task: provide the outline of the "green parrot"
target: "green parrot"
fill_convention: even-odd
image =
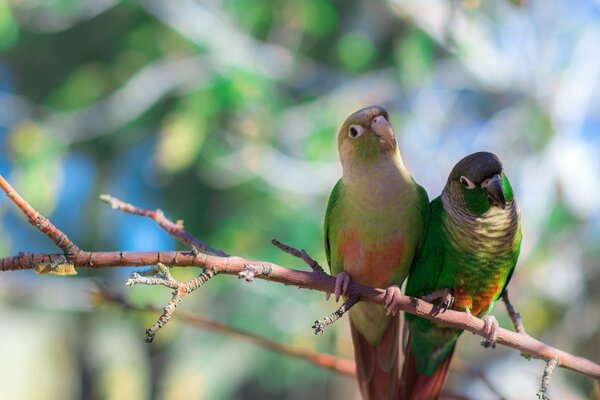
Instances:
[[[487,152],[479,152],[470,155],[459,161],[452,170],[441,195],[430,203],[430,218],[423,248],[412,266],[405,293],[429,301],[438,300],[443,311],[449,308],[470,313],[485,320],[486,339],[482,344],[486,347],[494,346],[498,324],[494,317],[487,315],[506,288],[516,265],[520,249],[521,235],[519,212],[510,183],[497,156]],[[445,379],[456,342],[462,330],[442,326],[426,319],[407,314],[405,318],[409,333],[405,351],[403,377],[405,398],[413,400],[430,400],[438,397]]]
[[[356,360],[359,386],[363,399],[391,399],[397,397],[399,389],[399,318],[396,314],[398,301],[402,295],[399,288],[407,276],[414,257],[424,239],[428,208],[428,198],[425,190],[413,180],[403,163],[389,119],[387,111],[381,107],[371,106],[357,111],[350,115],[343,124],[338,135],[338,148],[344,176],[337,182],[330,196],[325,217],[325,249],[331,274],[336,274],[335,301],[342,295],[348,295],[348,285],[351,280],[369,286],[386,288],[385,306],[360,302],[350,310],[350,323]]]

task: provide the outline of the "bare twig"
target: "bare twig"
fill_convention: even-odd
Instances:
[[[520,333],[525,333],[525,329],[522,321],[520,313],[517,312],[513,305],[509,300],[508,289],[505,289],[502,294],[502,298],[506,306],[507,312],[514,326],[516,331]]]
[[[0,174],[0,187],[4,190],[6,194],[21,210],[28,218],[29,223],[49,238],[62,250],[69,261],[71,257],[80,251],[78,247],[61,231],[46,218],[38,212],[14,190],[14,188]],[[50,265],[55,265],[53,260],[48,263]]]
[[[543,374],[540,388],[537,394],[537,397],[542,400],[550,400],[546,393],[550,383],[550,378],[555,368],[561,364],[558,358],[554,358],[547,361]]]
[[[356,293],[352,293],[346,301],[334,312],[321,320],[317,320],[311,327],[315,330],[315,334],[318,335],[323,334],[325,327],[333,323],[343,316],[346,312],[360,300],[360,294]]]
[[[183,221],[178,221],[175,223],[168,219],[160,209],[152,210],[153,209],[140,208],[129,203],[120,200],[107,194],[100,195],[100,200],[107,203],[112,209],[135,215],[148,217],[153,220],[164,230],[169,234],[184,243],[204,253],[225,257],[229,255],[221,250],[215,249],[190,234],[183,229]]]
[[[97,268],[127,266],[144,266],[162,263],[168,266],[186,266],[203,267],[207,273],[237,275],[245,270],[248,265],[270,264],[271,272],[268,276],[257,274],[258,278],[294,286],[326,292],[333,292],[335,287],[335,278],[325,274],[290,269],[276,264],[242,258],[237,256],[221,257],[204,253],[172,251],[160,252],[86,252],[79,250],[71,257],[71,262],[75,268],[84,267]],[[557,359],[559,366],[569,369],[600,380],[600,365],[582,357],[576,356],[541,342],[525,334],[499,328],[496,343],[516,349],[533,358],[548,360]],[[440,314],[436,314],[437,307],[422,300],[404,295],[398,302],[398,309],[436,322],[451,327],[465,330],[485,337],[484,322],[480,319],[466,313],[450,310]],[[0,271],[8,271],[26,269],[34,269],[39,265],[51,263],[61,254],[29,253],[20,253],[16,256],[0,259]],[[365,286],[351,281],[348,290],[359,295],[361,300],[384,305],[385,290]],[[37,218],[38,213],[21,198],[15,196],[14,190],[1,179],[0,186],[26,214],[32,211]],[[66,239],[54,240],[64,235],[54,225],[45,224],[44,233],[58,244],[64,245]],[[31,224],[37,225],[36,218],[30,220]],[[74,245],[68,248],[78,248]]]
[[[154,325],[146,330],[146,342],[151,343],[157,333],[171,318],[179,302],[187,295],[191,293],[205,283],[216,274],[213,270],[205,270],[195,278],[184,282],[177,282],[171,275],[168,267],[161,263],[157,263],[153,271],[149,271],[143,275],[136,272],[133,272],[125,284],[131,286],[136,284],[151,285],[161,285],[173,289],[172,297],[168,304],[163,309],[162,313]],[[151,274],[155,276],[147,277]]]
[[[201,317],[183,312],[179,312],[173,316],[183,322],[199,328],[214,331],[229,336],[239,338],[245,340],[272,351],[285,355],[306,360],[319,367],[331,370],[344,375],[355,376],[355,363],[351,360],[344,359],[331,355],[303,349],[270,340],[266,338],[244,330],[232,327],[228,325]],[[160,311],[155,307],[149,306],[142,308],[135,306],[118,294],[109,291],[105,288],[100,287],[97,293],[102,300],[122,306],[128,310],[139,312],[155,312]]]
[[[271,243],[283,251],[303,260],[307,265],[309,265],[314,272],[325,273],[322,267],[318,262],[308,255],[308,253],[303,249],[299,250],[291,246],[285,244],[273,238]]]

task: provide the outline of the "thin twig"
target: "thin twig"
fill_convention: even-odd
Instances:
[[[506,306],[507,312],[512,322],[514,327],[517,332],[525,334],[525,329],[521,317],[520,313],[518,313],[513,305],[510,301],[508,293],[508,289],[505,289],[502,294],[502,298]]]
[[[80,251],[78,247],[61,231],[46,218],[38,212],[16,192],[14,188],[0,174],[0,186],[6,194],[21,210],[28,218],[29,223],[49,238],[62,250],[69,261],[71,257]],[[52,261],[48,264],[52,265]]]
[[[309,265],[314,272],[325,273],[323,268],[318,262],[308,255],[308,253],[303,249],[299,250],[293,247],[288,245],[281,242],[276,239],[272,239],[271,243],[283,251],[303,260],[307,265]]]
[[[183,229],[183,221],[178,221],[175,223],[168,219],[160,209],[155,210],[138,207],[106,194],[100,195],[100,200],[107,203],[112,209],[135,215],[147,217],[153,220],[164,230],[173,237],[190,246],[204,253],[226,257],[229,255],[221,250],[215,249],[190,234]]]
[[[560,365],[560,362],[558,358],[553,358],[555,359],[548,360],[544,369],[540,388],[537,394],[537,397],[542,400],[549,400],[549,397],[547,395],[547,391],[549,386],[552,373],[556,367]]]
[[[324,333],[325,327],[333,323],[343,316],[346,312],[350,310],[360,299],[360,294],[356,293],[352,293],[348,298],[336,311],[320,320],[315,321],[312,327],[315,331],[316,336]]]
[[[179,282],[172,278],[168,267],[161,263],[157,263],[153,271],[149,271],[142,275],[134,271],[125,283],[128,286],[139,284],[148,285],[161,285],[173,289],[172,297],[168,304],[164,307],[162,313],[154,325],[146,330],[146,342],[151,343],[157,333],[172,317],[176,307],[183,298],[194,291],[213,277],[216,273],[212,270],[205,270],[196,277],[184,282]],[[154,275],[149,277],[148,275]]]
[[[232,327],[228,325],[184,312],[179,312],[174,315],[174,318],[183,322],[199,328],[214,331],[229,336],[239,338],[245,340],[272,351],[285,355],[301,359],[306,360],[319,367],[331,370],[338,373],[350,376],[355,376],[355,363],[351,360],[344,359],[331,355],[307,350],[270,340],[266,338],[244,330]],[[100,287],[93,295],[100,295],[100,299],[111,303],[122,306],[128,310],[139,312],[156,312],[160,310],[155,307],[149,306],[142,308],[133,305],[120,295],[107,290],[106,288]]]

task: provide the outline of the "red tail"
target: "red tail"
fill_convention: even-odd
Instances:
[[[350,319],[350,324],[354,348],[357,367],[357,376],[362,398],[365,400],[394,400],[399,398],[399,336],[400,316],[396,316],[392,320],[382,338],[381,342],[376,346],[370,345],[361,333],[355,328]]]
[[[416,363],[415,356],[410,347],[410,337],[405,348],[405,360],[403,368],[403,378],[404,388],[402,389],[404,394],[403,399],[410,400],[434,400],[438,398],[446,378],[454,350],[454,348],[437,368],[431,376],[419,373],[416,368]]]

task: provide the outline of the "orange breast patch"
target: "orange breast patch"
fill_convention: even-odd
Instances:
[[[490,305],[501,289],[498,285],[492,285],[479,291],[470,290],[463,286],[454,288],[454,292],[455,300],[453,308],[457,310],[463,311],[468,308],[474,316],[480,317],[488,311]]]
[[[374,287],[384,287],[388,285],[391,278],[392,272],[397,272],[398,269],[404,269],[407,275],[409,267],[407,257],[407,244],[405,235],[399,233],[393,236],[390,240],[370,241],[361,238],[360,234],[355,230],[347,230],[341,236],[339,252],[344,264],[344,271],[350,275],[351,279],[363,284]]]

